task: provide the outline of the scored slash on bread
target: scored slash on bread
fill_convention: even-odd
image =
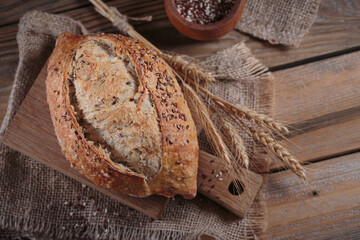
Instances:
[[[196,194],[196,182],[198,163],[198,146],[195,126],[188,107],[171,68],[154,52],[136,40],[118,35],[108,34],[83,36],[66,33],[57,38],[56,46],[50,58],[46,83],[47,98],[55,131],[63,153],[75,169],[98,185],[119,192],[138,197],[144,197],[155,194],[171,197],[179,193],[186,198],[193,198]]]

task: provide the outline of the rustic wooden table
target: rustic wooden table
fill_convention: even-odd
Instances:
[[[327,239],[331,238],[352,239],[360,238],[360,58],[360,0],[323,0],[317,18],[309,33],[299,47],[293,48],[274,46],[234,30],[222,38],[211,42],[196,42],[181,36],[171,25],[166,16],[163,5],[163,0],[114,0],[107,3],[120,9],[126,14],[133,16],[153,15],[154,19],[151,23],[145,23],[134,26],[158,47],[201,58],[243,40],[250,47],[254,55],[273,71],[275,76],[275,118],[285,122],[295,130],[290,137],[292,144],[286,143],[288,147],[301,161],[310,163],[307,167],[311,187],[306,186],[289,171],[280,169],[278,164],[273,165],[267,175],[268,181],[265,191],[265,198],[268,206],[267,229],[262,238],[267,239],[273,238],[286,239],[300,238],[309,239]],[[18,60],[18,51],[16,39],[19,18],[27,11],[34,9],[54,13],[61,13],[82,21],[89,30],[95,32],[117,32],[108,21],[95,12],[87,0],[65,0],[61,1],[47,0],[28,1],[16,0],[1,0],[0,8],[0,121],[4,115]]]

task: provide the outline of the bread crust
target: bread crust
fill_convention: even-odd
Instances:
[[[196,182],[198,163],[198,146],[195,126],[188,107],[180,88],[172,71],[162,59],[153,51],[137,40],[113,34],[92,35],[84,36],[65,33],[58,37],[55,48],[49,60],[46,83],[47,99],[55,131],[63,153],[75,169],[99,186],[137,197],[144,197],[154,194],[170,197],[179,194],[188,199],[195,197],[197,189]],[[154,177],[150,178],[113,162],[104,151],[86,138],[79,123],[76,118],[76,114],[74,108],[71,104],[69,93],[69,83],[70,79],[69,70],[77,49],[88,40],[100,40],[112,45],[117,53],[125,54],[129,56],[136,71],[140,83],[139,90],[143,95],[149,94],[153,101],[158,115],[158,120],[162,137],[162,154],[160,171]]]

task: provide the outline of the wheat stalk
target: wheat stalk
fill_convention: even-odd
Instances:
[[[181,80],[182,85],[185,97],[187,101],[191,103],[198,117],[206,135],[211,145],[215,151],[217,156],[226,161],[227,163],[224,167],[228,169],[231,179],[237,179],[239,176],[247,174],[242,167],[244,165],[248,168],[249,161],[245,146],[244,145],[241,136],[234,131],[230,123],[228,124],[225,123],[229,130],[230,141],[236,145],[237,150],[236,154],[238,158],[233,155],[225,143],[222,135],[211,119],[208,107],[204,103],[199,96],[197,92],[183,80]],[[236,181],[235,184],[235,188],[240,192],[241,187]],[[240,162],[236,160],[240,158]],[[227,120],[222,120],[225,122]],[[218,115],[220,118],[222,117]]]
[[[231,164],[231,155],[230,151],[223,140],[220,133],[211,119],[208,109],[201,99],[199,97],[197,93],[186,83],[182,80],[182,84],[185,95],[186,101],[191,102],[195,109],[196,113],[199,118],[200,122],[203,127],[208,139],[216,152],[218,156],[227,161],[227,163]]]

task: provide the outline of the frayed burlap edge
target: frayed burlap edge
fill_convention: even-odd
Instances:
[[[135,232],[131,227],[121,227],[111,228],[110,226],[108,231],[103,231],[103,227],[99,225],[90,224],[86,231],[75,238],[90,239],[88,238],[95,239],[161,239],[165,240],[180,239],[197,239],[203,235],[207,235],[207,231],[204,229],[199,229],[197,233],[192,233],[160,229],[162,230],[150,230],[146,229],[140,230],[137,228]],[[6,217],[0,216],[0,224],[3,229],[9,229],[13,231],[19,232],[22,234],[15,237],[28,237],[38,239],[72,239],[75,237],[72,232],[65,228],[61,228],[55,224],[52,224],[47,222],[39,221],[35,222],[25,218],[12,216],[10,217]],[[208,236],[212,236],[210,232]]]
[[[312,18],[308,18],[306,23],[304,24],[305,26],[305,30],[302,32],[292,40],[286,43],[287,42],[276,41],[272,39],[268,41],[271,43],[274,44],[283,44],[295,47],[299,47],[300,44],[303,40],[306,34],[307,35],[309,33],[310,29],[314,22],[315,22],[317,13],[321,2],[321,0],[315,0],[312,4],[310,14],[314,16]]]
[[[298,47],[303,40],[306,34],[308,34],[313,23],[315,22],[317,13],[321,2],[321,0],[311,0],[311,6],[307,16],[304,23],[300,26],[297,32],[275,30],[271,27],[265,26],[262,28],[253,24],[255,19],[247,19],[243,16],[238,23],[235,29],[242,31],[262,40],[265,40],[272,44],[277,45],[281,45],[294,47]],[[271,24],[266,22],[266,25],[270,25],[274,26],[275,18],[270,21],[274,22]],[[251,4],[248,0],[245,6],[246,9],[247,4]],[[256,5],[256,3],[252,3],[251,5]],[[264,23],[260,21],[260,24],[264,24]],[[261,5],[263,3],[257,3]]]

